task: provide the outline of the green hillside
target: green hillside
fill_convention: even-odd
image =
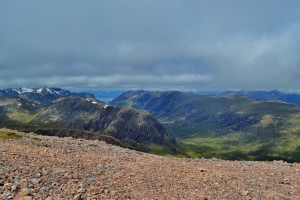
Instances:
[[[177,92],[155,92],[137,91],[119,97],[111,103],[118,105],[120,101],[122,105],[126,105],[126,101],[132,107],[140,109],[145,109],[155,116],[174,135],[181,144],[179,150],[183,155],[191,157],[212,157],[235,160],[266,160],[281,159],[289,161],[300,161],[300,106],[273,101],[258,101],[242,96],[237,95],[219,96],[208,96],[194,95]]]

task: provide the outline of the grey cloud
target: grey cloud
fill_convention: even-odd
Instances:
[[[300,14],[298,10],[300,2],[292,0],[286,1],[276,0],[272,1],[264,0],[241,1],[237,0],[221,1],[212,0],[190,1],[169,0],[159,1],[138,0],[112,1],[107,0],[101,1],[57,0],[49,1],[30,0],[26,1],[0,1],[0,87],[31,86],[47,86],[97,88],[166,88],[175,89],[179,88],[192,89],[297,89],[299,83],[300,67],[300,58],[297,54],[300,49]]]
[[[203,84],[207,82],[211,81],[212,77],[209,75],[196,75],[192,74],[172,75],[164,75],[160,76],[148,75],[141,75],[139,76],[114,74],[116,75],[104,76],[69,76],[59,77],[39,78],[32,80],[24,79],[20,78],[20,79],[9,80],[8,83],[13,86],[28,84],[31,86],[37,86],[42,84],[48,86],[60,85],[63,87],[69,87],[71,86],[77,88],[95,88],[100,85],[106,88],[145,88],[149,88],[149,81],[151,84],[151,88],[171,89],[175,86],[179,89],[185,89],[186,86],[193,88],[200,84]],[[0,84],[4,84],[4,82],[0,81]]]
[[[243,35],[244,36],[233,36],[229,38],[220,38],[215,41],[208,41],[209,44],[203,46],[209,46],[209,48],[204,49],[197,46],[191,47],[191,52],[198,52],[199,56],[203,56],[219,67],[216,77],[224,87],[253,89],[266,88],[280,88],[284,89],[291,88],[297,88],[299,84],[298,78],[294,76],[299,73],[300,69],[299,68],[300,60],[297,53],[300,49],[300,43],[298,39],[300,32],[300,24],[295,24],[275,35],[263,36],[256,38]]]

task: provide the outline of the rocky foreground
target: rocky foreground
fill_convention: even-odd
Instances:
[[[281,161],[265,162],[229,161],[211,159],[176,159],[147,154],[114,146],[101,141],[91,141],[79,139],[51,137],[16,132],[20,137],[13,137],[9,139],[0,137],[0,199],[121,199],[300,199],[300,163],[286,163]]]

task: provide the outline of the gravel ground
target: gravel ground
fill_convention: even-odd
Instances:
[[[258,199],[300,199],[300,163],[286,163],[281,161],[267,162],[230,161],[212,159],[188,159],[168,158],[130,150],[107,144],[101,141],[91,141],[79,139],[41,136],[30,133],[15,132],[22,135],[21,139],[0,139],[0,199],[79,199],[183,199]]]

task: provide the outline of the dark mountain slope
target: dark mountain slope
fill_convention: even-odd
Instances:
[[[124,108],[106,105],[75,97],[69,97],[57,101],[44,112],[34,119],[32,123],[55,124],[65,126],[69,128],[91,131],[112,136],[116,138],[131,142],[135,142],[148,144],[152,143],[162,145],[172,146],[176,143],[174,139],[161,124],[159,124],[155,118],[151,117],[148,113],[128,108]]]
[[[152,145],[164,146],[168,151],[173,152],[177,145],[174,138],[156,119],[152,117],[146,112],[137,110],[130,108],[124,108],[113,106],[103,104],[94,100],[85,99],[78,97],[66,97],[55,100],[51,106],[47,107],[25,99],[17,97],[0,97],[0,125],[12,128],[17,128],[23,130],[34,131],[41,134],[45,134],[61,136],[70,136],[88,138],[92,139],[95,138],[108,140],[115,144],[117,143],[124,144],[124,146],[146,151],[150,150]],[[108,137],[116,138],[114,140],[108,138]]]

